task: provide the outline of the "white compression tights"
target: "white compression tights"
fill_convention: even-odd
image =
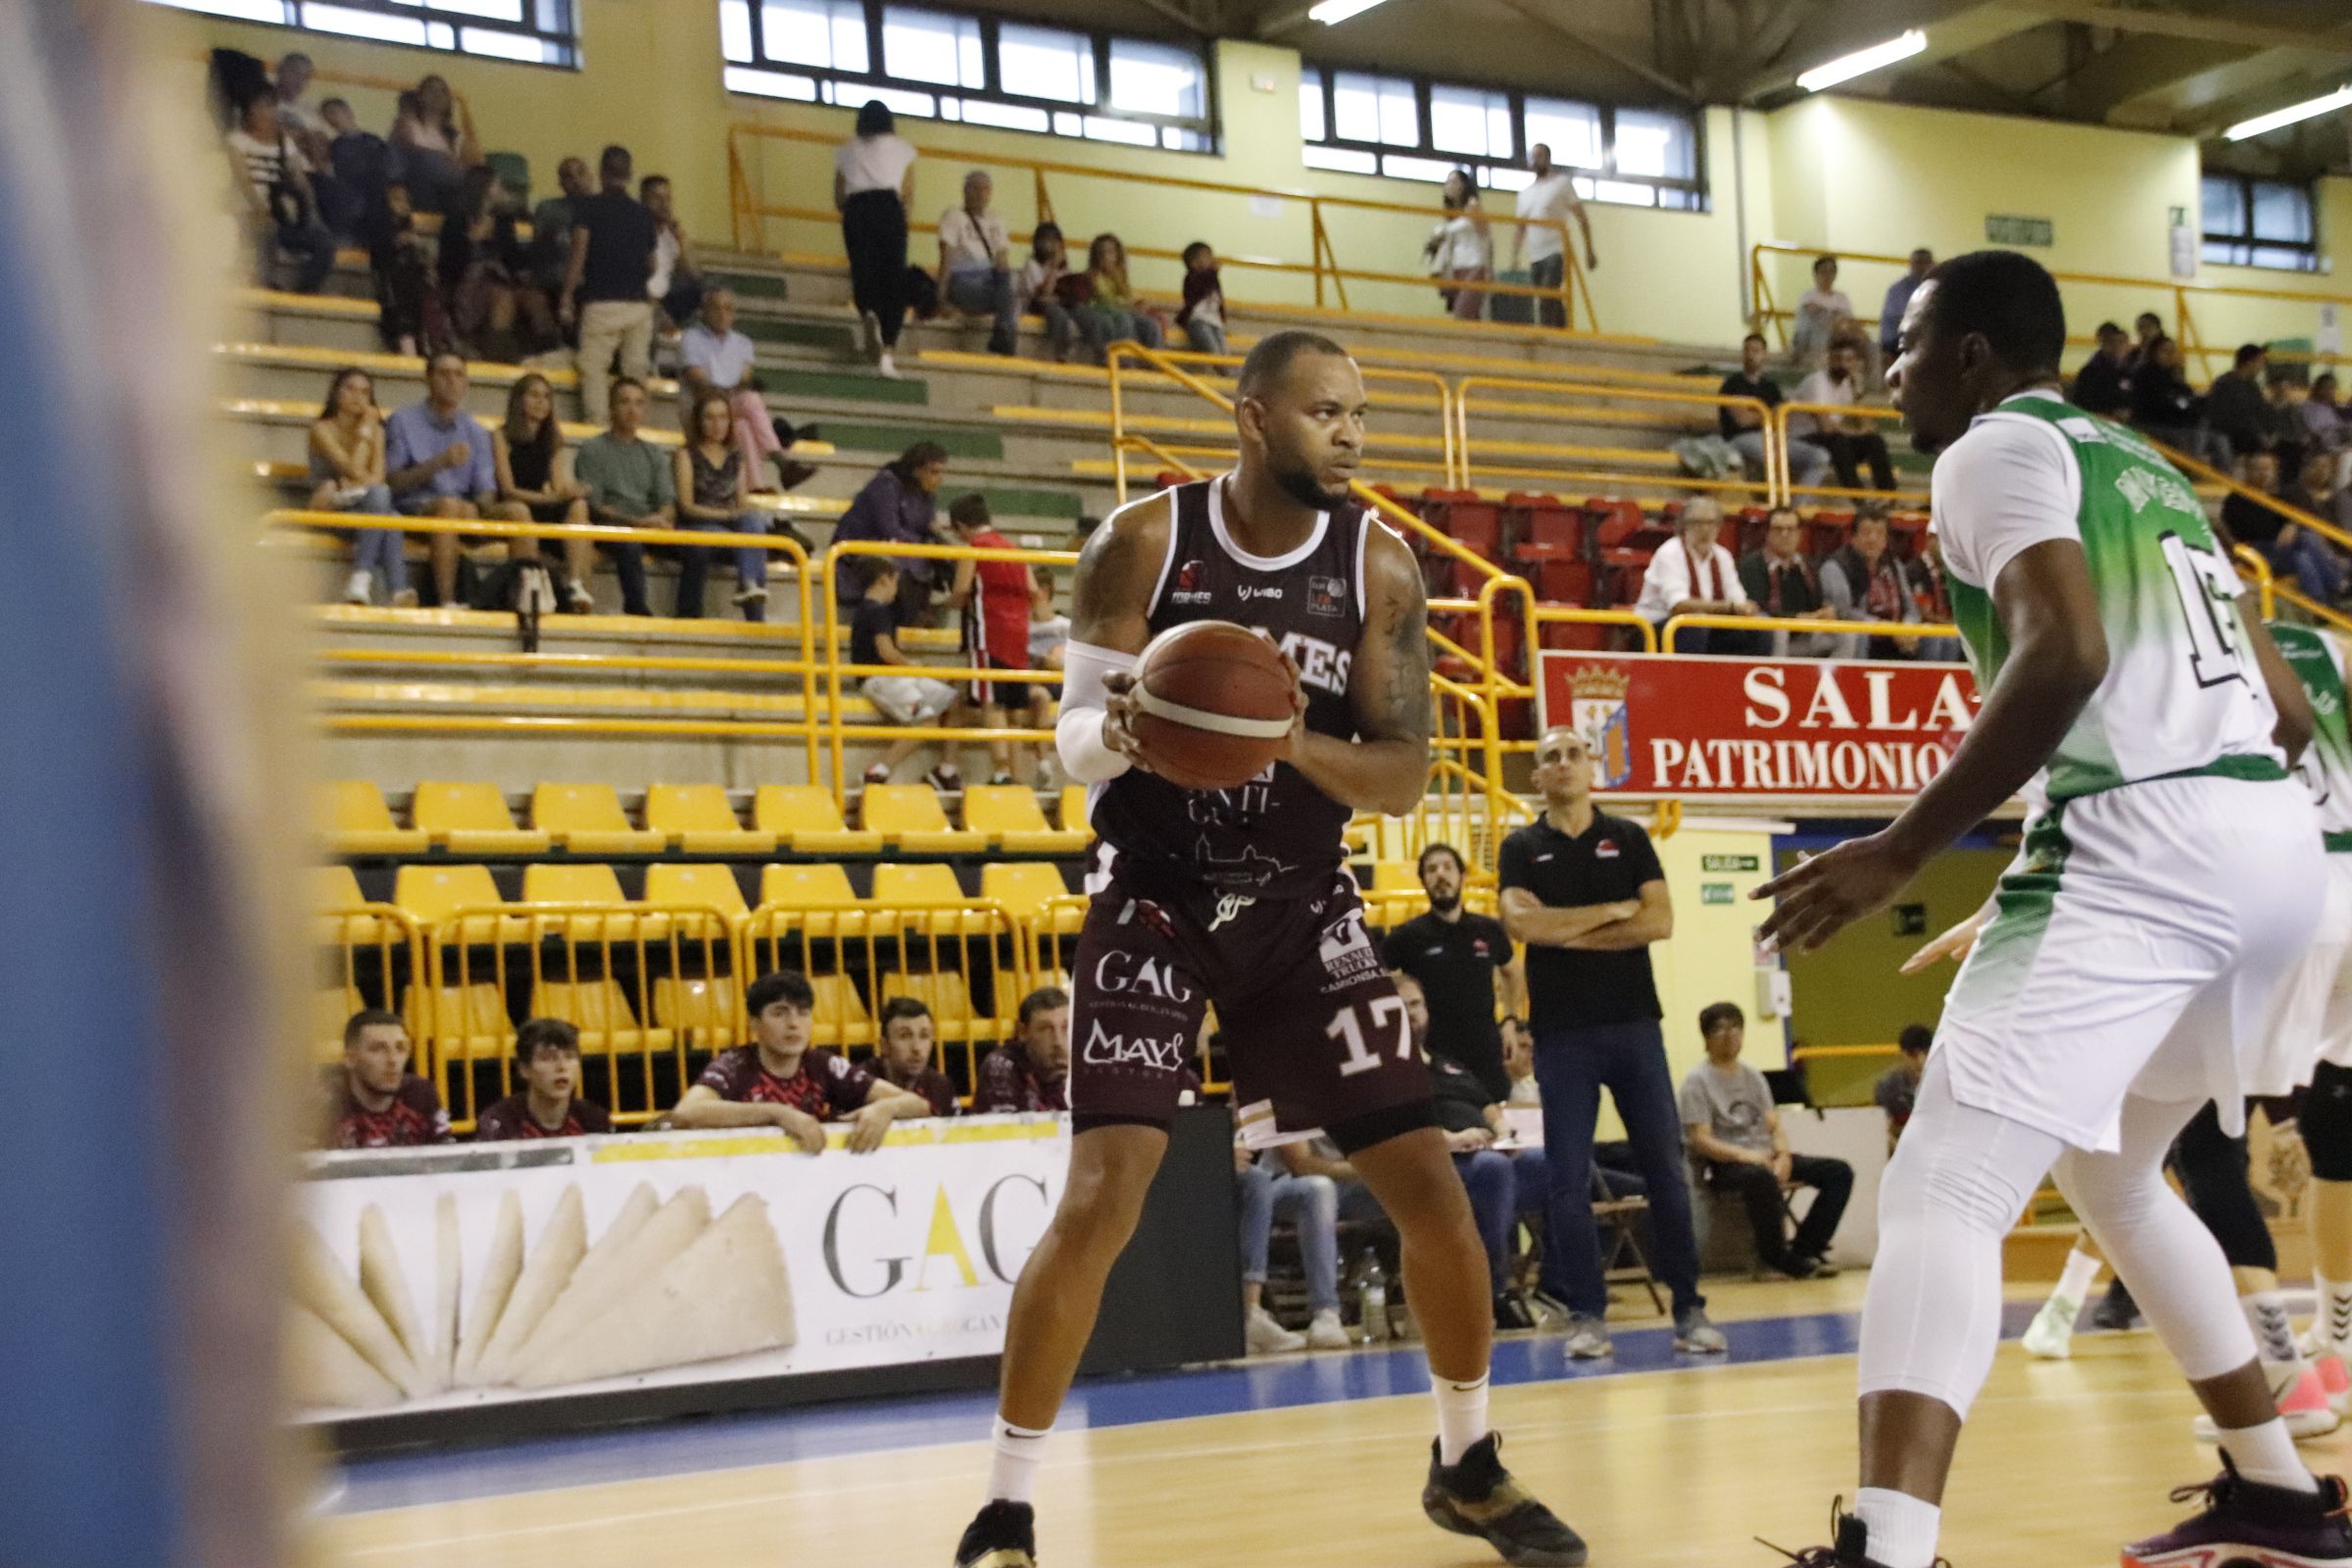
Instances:
[[[2199,1105],[2129,1099],[2122,1115],[2121,1149],[2113,1154],[2071,1151],[2057,1138],[1954,1100],[1941,1057],[1932,1058],[1911,1120],[1881,1186],[1879,1250],[1866,1296],[1859,1361],[1861,1393],[1908,1392],[1940,1399],[1965,1417],[1988,1373],[1999,1337],[2001,1243],[2045,1172],[2056,1164],[2060,1187],[2098,1239],[2160,1337],[2191,1382],[2217,1377],[2254,1360],[2256,1348],[2219,1245],[2161,1176],[2164,1155]]]

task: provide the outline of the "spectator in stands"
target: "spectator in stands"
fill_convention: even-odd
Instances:
[[[511,386],[505,416],[491,437],[500,502],[522,508],[531,521],[584,525],[590,521],[588,489],[566,470],[564,459],[567,447],[555,412],[555,396],[546,376],[528,371]],[[593,569],[594,546],[585,537],[563,540],[567,569],[566,593],[569,610],[580,614],[595,609],[587,584]]]
[[[2352,498],[2338,482],[2338,460],[2336,455],[2315,451],[2304,462],[2298,478],[2282,487],[2280,497],[2288,505],[2340,527],[2352,513]]]
[[[575,475],[588,492],[590,520],[603,525],[641,528],[668,528],[674,525],[677,497],[669,459],[641,435],[649,401],[644,384],[624,375],[612,381],[610,429],[580,444],[575,460]],[[603,546],[614,560],[621,583],[624,614],[650,616],[643,564],[645,545],[638,541],[615,541]]]
[[[1744,594],[1734,556],[1719,541],[1723,521],[1720,504],[1711,496],[1699,495],[1685,501],[1674,539],[1658,547],[1645,568],[1636,612],[1660,629],[1674,616],[1689,613],[1754,615],[1759,610]],[[1761,653],[1769,644],[1769,633],[1724,628],[1685,628],[1677,632],[1674,651],[1684,653],[1741,654]]]
[[[1009,256],[1009,241],[1003,220],[990,211],[994,181],[987,172],[974,169],[964,176],[961,205],[944,212],[937,224],[940,258],[940,286],[945,302],[967,315],[992,317],[988,352],[1008,356],[1016,352],[1019,311]]]
[[[1536,221],[1513,224],[1512,269],[1518,269],[1523,251],[1532,286],[1558,292],[1565,283],[1564,223],[1573,218],[1582,233],[1587,271],[1598,268],[1589,218],[1568,172],[1554,169],[1549,145],[1538,142],[1529,149],[1534,179],[1516,195],[1515,216]],[[1537,297],[1539,318],[1545,327],[1564,328],[1567,324],[1566,301],[1555,292]]]
[[[388,1011],[368,1008],[352,1015],[345,1025],[343,1062],[324,1072],[324,1147],[336,1149],[377,1149],[449,1143],[449,1119],[433,1087],[427,1080],[409,1071],[412,1048],[409,1032],[399,1017]]]
[[[272,75],[275,100],[280,126],[295,140],[316,168],[324,163],[327,142],[318,111],[303,101],[316,70],[310,55],[295,50],[282,55]]]
[[[815,993],[806,976],[795,970],[778,970],[756,979],[746,991],[745,1004],[752,1022],[753,1043],[717,1054],[670,1112],[671,1126],[693,1129],[734,1128],[774,1125],[808,1153],[822,1153],[827,1144],[822,1122],[844,1118],[850,1122],[846,1147],[855,1154],[879,1149],[893,1121],[928,1115],[928,1102],[829,1050],[810,1050]]]
[[[1885,503],[1865,503],[1857,512],[1848,541],[1824,562],[1819,574],[1826,601],[1836,619],[1916,623],[1921,617],[1901,566],[1890,552],[1888,513]],[[1843,634],[1835,658],[1908,659],[1914,657],[1913,639]]]
[[[2338,377],[2332,372],[2323,372],[2312,381],[2308,396],[2296,411],[2300,438],[2308,455],[2328,457],[2336,467],[2336,482],[2340,485],[2348,476],[2344,470],[2352,466],[2352,421],[2348,421],[2338,396]]]
[[[877,1020],[880,1036],[876,1065],[883,1078],[894,1087],[923,1099],[932,1117],[952,1117],[959,1109],[954,1083],[936,1065],[936,1023],[928,1006],[917,999],[894,995],[884,1004]]]
[[[1841,488],[1860,490],[1862,465],[1868,464],[1873,487],[1886,492],[1895,488],[1889,450],[1877,421],[1863,416],[1796,414],[1789,417],[1789,434],[1827,452]],[[1835,406],[1859,404],[1863,385],[1859,346],[1850,338],[1840,338],[1828,348],[1826,366],[1807,376],[1797,389],[1793,401],[1803,405]]]
[[[2277,451],[2284,430],[2279,410],[2272,404],[2266,390],[2267,349],[2259,343],[2245,343],[2236,351],[2232,368],[2214,378],[2206,399],[2207,423],[2228,441],[2234,456],[2243,459],[2255,453]]]
[[[1070,1000],[1066,992],[1054,986],[1032,991],[1019,1003],[1016,1039],[990,1052],[980,1062],[972,1106],[973,1113],[1065,1111],[1070,1046]]]
[[[1768,470],[1766,414],[1731,404],[1718,408],[1719,433],[1740,455],[1750,478],[1762,480]],[[1719,397],[1754,399],[1773,409],[1783,402],[1782,388],[1765,371],[1768,343],[1762,334],[1750,332],[1742,343],[1742,369],[1726,377],[1719,388]],[[1824,482],[1832,468],[1827,451],[1809,443],[1793,442],[1788,451],[1794,488],[1809,489]]]
[[[1456,169],[1446,177],[1441,200],[1446,217],[1435,227],[1423,250],[1430,273],[1453,285],[1441,284],[1440,295],[1454,318],[1465,321],[1482,318],[1486,290],[1467,285],[1492,281],[1494,273],[1491,226],[1483,212],[1474,179],[1466,170]]]
[[[1698,1020],[1708,1059],[1690,1070],[1681,1086],[1678,1103],[1689,1147],[1714,1192],[1740,1196],[1747,1208],[1760,1262],[1796,1280],[1831,1271],[1825,1257],[1851,1194],[1854,1173],[1844,1160],[1792,1153],[1764,1075],[1739,1060],[1744,1038],[1744,1013],[1736,1004],[1724,1002],[1703,1008]],[[1786,1230],[1785,1185],[1814,1189],[1814,1199],[1791,1240]]]
[[[578,368],[583,409],[589,423],[604,424],[610,416],[611,373],[616,352],[621,375],[642,383],[650,373],[654,308],[646,293],[659,246],[655,218],[628,193],[634,164],[628,148],[612,144],[600,157],[601,192],[575,205],[567,269],[559,300],[559,317],[567,327],[578,323]]]
[[[833,532],[833,544],[860,541],[935,544],[944,542],[937,516],[936,495],[948,469],[948,453],[935,442],[919,440],[874,473],[844,514]],[[943,580],[940,561],[908,556],[898,561],[903,626],[929,623],[933,591]],[[837,592],[845,603],[859,591],[846,571],[837,577]]]
[[[904,623],[898,564],[889,558],[867,557],[845,563],[840,575],[866,584],[852,615],[851,663],[861,667],[879,665],[904,666],[909,673],[867,674],[861,681],[861,692],[887,721],[900,727],[954,726],[964,712],[962,689],[942,680],[910,672],[920,667],[899,645],[898,634]],[[913,736],[891,741],[882,759],[865,769],[865,784],[890,783],[895,768],[926,742]],[[930,775],[935,786],[952,790],[960,780],[954,767],[944,760]]]
[[[578,1097],[581,1069],[579,1032],[572,1023],[559,1018],[541,1017],[527,1020],[517,1033],[514,1046],[514,1075],[523,1088],[484,1108],[478,1115],[473,1142],[484,1143],[605,1135],[612,1130],[610,1112],[603,1106]]]
[[[1769,513],[1763,546],[1739,562],[1739,576],[1744,595],[1765,615],[1786,619],[1831,619],[1835,612],[1825,602],[1818,574],[1802,553],[1802,522],[1794,506],[1780,506]],[[1835,655],[1838,642],[1833,634],[1781,628],[1769,633],[1773,658],[1827,658]]]
[[[1431,843],[1422,851],[1415,869],[1429,901],[1428,910],[1394,927],[1380,946],[1383,966],[1413,977],[1423,994],[1432,1018],[1431,1033],[1442,1049],[1477,1076],[1492,1100],[1500,1101],[1509,1093],[1496,1013],[1521,1006],[1524,978],[1509,938],[1498,921],[1463,908],[1467,870],[1459,852],[1447,843]]]
[[[1129,283],[1127,258],[1123,243],[1115,233],[1097,234],[1090,247],[1088,270],[1084,277],[1085,299],[1077,311],[1082,330],[1099,350],[1118,341],[1135,341],[1152,350],[1163,347],[1164,335],[1160,322],[1137,298]]]
[[[465,407],[470,381],[464,357],[444,349],[426,361],[426,397],[392,414],[385,423],[387,483],[397,510],[405,514],[458,520],[483,517],[516,522],[529,516],[523,505],[500,500],[490,432]],[[433,532],[427,539],[438,605],[455,606],[462,540],[456,532]],[[513,539],[505,551],[510,560],[529,559],[537,554],[533,540]]]
[[[1061,671],[1070,633],[1070,618],[1056,611],[1054,582],[1050,568],[1034,569],[1034,583],[1030,610],[1028,649],[1031,669]],[[1031,683],[1027,713],[1032,728],[1051,728],[1061,694],[1061,682],[1056,680]],[[1041,758],[1039,773],[1040,787],[1050,787],[1049,759]]]
[[[956,560],[949,597],[962,612],[963,652],[971,667],[1024,671],[1028,669],[1028,627],[1034,584],[1026,562]],[[986,498],[974,492],[959,498],[950,509],[950,521],[958,542],[974,549],[1010,550],[1013,542],[994,527]],[[982,728],[1002,729],[1008,711],[1025,711],[1031,690],[1025,681],[975,681],[972,694]],[[991,785],[1008,784],[1030,773],[1034,748],[994,739],[987,744],[992,762]]]
[[[2152,342],[2144,343],[2131,374],[2132,423],[2148,438],[2179,450],[2190,458],[2227,473],[2232,465],[2232,453],[2228,439],[2206,425],[2206,401],[2190,388],[2182,372],[2183,356],[2176,340],[2160,335]]]
[[[699,318],[683,331],[681,390],[688,395],[711,388],[729,397],[735,419],[735,438],[745,457],[748,477],[757,477],[767,461],[774,463],[781,490],[794,490],[816,472],[812,466],[790,460],[790,447],[805,434],[771,414],[766,406],[755,363],[756,349],[753,339],[736,327],[737,300],[734,291],[722,284],[705,293]]]
[[[420,80],[412,97],[404,95],[401,111],[392,128],[391,141],[400,151],[403,176],[417,210],[447,214],[461,190],[466,171],[484,162],[469,125],[462,125],[454,94],[444,77],[430,74]]]
[[[1935,258],[1931,248],[1919,247],[1910,253],[1906,272],[1889,285],[1884,297],[1879,324],[1878,339],[1882,364],[1891,363],[1898,350],[1901,321],[1913,295],[1935,267]]]
[[[1505,1102],[1507,1107],[1540,1107],[1542,1102],[1540,1087],[1535,1076],[1533,1054],[1534,1042],[1524,1017],[1514,1014],[1505,1017],[1500,1025],[1505,1072],[1511,1084]]]
[[[1220,355],[1226,354],[1224,304],[1217,260],[1212,249],[1204,240],[1190,242],[1182,254],[1185,272],[1181,307],[1174,320],[1185,331],[1189,345],[1196,352]]]
[[[227,133],[224,143],[241,175],[237,185],[245,198],[260,285],[270,287],[274,255],[280,248],[297,260],[292,291],[305,294],[317,293],[334,263],[336,239],[320,217],[318,201],[310,179],[311,166],[291,136],[280,126],[275,94],[266,89],[257,92],[242,108],[238,125]]]
[[[672,184],[665,174],[648,174],[639,184],[639,201],[654,221],[656,236],[653,267],[646,280],[646,295],[673,329],[682,327],[697,317],[706,286],[690,244],[675,214]]]
[[[2129,364],[2131,341],[2121,326],[2110,320],[2097,328],[2097,349],[2077,373],[2069,400],[2087,412],[2117,420],[2128,418],[2132,407],[2132,375]]]
[[[556,346],[561,340],[547,297],[526,282],[527,259],[515,229],[515,219],[494,170],[483,164],[466,171],[458,202],[440,231],[437,270],[441,291],[456,337],[486,359],[514,363]]]
[[[1287,1144],[1256,1157],[1237,1142],[1236,1158],[1246,1339],[1250,1353],[1274,1353],[1306,1348],[1326,1349],[1346,1348],[1349,1343],[1340,1317],[1338,1288],[1338,1186],[1327,1174],[1302,1174],[1298,1167],[1304,1152]],[[1306,1279],[1311,1316],[1308,1332],[1302,1336],[1284,1328],[1262,1305],[1272,1227],[1279,1212],[1291,1213]]]
[[[894,115],[880,100],[868,100],[858,112],[854,136],[836,150],[833,196],[842,223],[855,305],[859,314],[863,347],[881,375],[895,379],[898,374],[893,356],[906,317],[907,215],[911,201],[916,149],[896,134]]]
[[[567,275],[572,232],[580,206],[596,194],[597,187],[585,160],[569,155],[560,162],[557,172],[559,194],[543,199],[532,212],[531,220],[533,232],[529,257],[529,282],[546,296],[551,308],[561,295]]]
[[[1015,282],[1016,301],[1024,313],[1035,311],[1046,324],[1050,352],[1054,363],[1066,362],[1078,330],[1075,318],[1059,294],[1068,275],[1064,240],[1057,223],[1042,220],[1032,229],[1032,257],[1025,262]]]
[[[1851,336],[1855,329],[1855,313],[1849,297],[1836,287],[1839,268],[1837,256],[1825,255],[1818,258],[1812,268],[1813,287],[1798,300],[1791,335],[1791,359],[1796,366],[1810,369],[1822,365],[1836,343]]]
[[[707,387],[692,399],[685,442],[670,458],[679,527],[762,535],[768,531],[768,515],[752,508],[748,466],[734,429],[735,417],[728,394]],[[739,584],[733,601],[748,621],[764,620],[768,553],[762,546],[740,545],[732,547]],[[701,618],[704,612],[705,587],[711,551],[689,547],[682,551],[674,612],[676,618]]]
[[[1948,583],[1941,559],[1939,536],[1932,529],[1920,533],[1916,558],[1900,563],[1910,596],[1922,622],[1943,625],[1955,623]],[[1959,662],[1965,660],[1964,648],[1958,637],[1912,638],[1914,660],[1933,662]]]
[[[345,200],[339,236],[371,247],[384,229],[387,191],[393,177],[393,160],[387,143],[379,136],[360,128],[348,100],[337,97],[324,100],[318,107],[319,138],[324,148],[323,172],[330,172]],[[335,215],[325,214],[332,225]]]
[[[2234,490],[2224,500],[2222,524],[2237,543],[2248,545],[2261,554],[2277,575],[2292,577],[2301,592],[2325,605],[2333,605],[2344,594],[2347,577],[2343,562],[2321,536],[2256,497]],[[2243,461],[2241,484],[2263,497],[2278,498],[2278,460],[2272,452],[2256,452]]]
[[[1886,1116],[1887,1147],[1891,1153],[1914,1110],[1917,1094],[1933,1044],[1933,1030],[1927,1025],[1915,1024],[1905,1026],[1898,1037],[1899,1060],[1887,1068],[1877,1081],[1874,1091],[1874,1101]]]
[[[320,415],[309,431],[310,477],[315,485],[309,504],[314,511],[346,512],[382,517],[393,514],[393,501],[385,480],[385,450],[381,412],[375,406],[371,379],[365,370],[349,367],[333,376]],[[371,526],[353,530],[352,568],[343,597],[347,604],[371,605],[374,581],[379,576],[393,608],[415,608],[417,596],[408,585],[403,534],[395,528]]]
[[[2134,372],[2153,360],[2156,343],[2166,337],[2161,318],[2155,312],[2143,312],[2134,319],[2134,341],[2127,360],[2128,370]]]

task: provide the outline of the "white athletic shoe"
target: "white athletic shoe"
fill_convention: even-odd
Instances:
[[[2065,1359],[2071,1357],[2071,1341],[2082,1303],[2074,1298],[2061,1295],[2053,1295],[2037,1313],[2021,1338],[2028,1354],[2040,1359]]]
[[[355,569],[348,578],[343,598],[345,603],[360,606],[369,606],[372,602],[372,575],[368,569]]]
[[[1313,1314],[1305,1339],[1306,1347],[1316,1349],[1347,1349],[1351,1343],[1336,1309],[1327,1308]]]
[[[877,375],[886,379],[896,380],[901,378],[892,352],[885,348],[878,356],[875,366]]]
[[[2318,1372],[2307,1365],[2299,1377],[2294,1377],[2278,1391],[2278,1410],[2290,1436],[2298,1442],[2333,1434],[2342,1423],[2342,1418],[2333,1408]],[[2199,1443],[2218,1444],[2220,1431],[2209,1415],[2199,1415],[2193,1423],[2192,1434]]]
[[[1246,1322],[1246,1343],[1250,1353],[1257,1354],[1293,1351],[1305,1348],[1306,1338],[1286,1329],[1260,1305],[1249,1313]]]

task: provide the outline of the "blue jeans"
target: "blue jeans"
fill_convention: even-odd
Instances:
[[[1014,352],[1018,322],[1011,272],[1002,269],[963,269],[949,273],[944,282],[944,294],[950,305],[968,314],[993,316],[994,323],[988,346],[991,352],[1008,355]]]
[[[1705,1305],[1697,1287],[1698,1260],[1690,1203],[1682,1128],[1659,1025],[1650,1019],[1614,1024],[1574,1027],[1537,1025],[1535,1032],[1535,1068],[1541,1091],[1555,1214],[1584,1213],[1587,1223],[1555,1223],[1553,1237],[1560,1259],[1561,1298],[1575,1313],[1598,1317],[1605,1313],[1606,1292],[1596,1228],[1590,1221],[1592,1152],[1601,1088],[1608,1088],[1646,1185],[1654,1243],[1653,1268],[1672,1294],[1676,1313]]]
[[[395,528],[369,527],[352,530],[353,570],[366,570],[381,575],[387,595],[396,595],[408,589],[407,569],[403,550],[404,534]],[[361,497],[335,510],[377,515],[392,515],[395,508],[388,488],[380,484],[368,487]]]
[[[1492,1149],[1453,1154],[1454,1162],[1466,1189],[1482,1243],[1489,1258],[1492,1294],[1501,1295],[1506,1280],[1511,1229],[1518,1213],[1517,1176],[1510,1156]]]
[[[1078,332],[1077,324],[1069,309],[1054,300],[1039,297],[1032,300],[1032,307],[1045,322],[1050,351],[1057,362],[1067,359]]]
[[[1566,1300],[1567,1282],[1558,1238],[1559,1227],[1590,1222],[1590,1203],[1565,1208],[1553,1189],[1546,1150],[1527,1149],[1509,1153],[1515,1176],[1518,1216],[1536,1230],[1542,1241],[1541,1289],[1555,1299]]]
[[[2333,604],[2345,588],[2344,568],[2323,537],[2308,528],[2298,528],[2293,539],[2283,545],[2274,544],[2257,547],[2276,573],[2292,576],[2302,593],[2325,604]]]
[[[700,618],[704,612],[705,586],[711,550],[689,547],[681,551],[675,613],[677,618]],[[767,574],[767,551],[754,546],[738,546],[733,551],[740,581],[743,587],[764,586]],[[710,523],[680,518],[679,528],[762,534],[769,531],[767,515],[755,512],[738,516],[728,523]],[[746,619],[760,619],[757,603],[745,607]]]
[[[1302,1176],[1263,1163],[1253,1163],[1239,1173],[1240,1233],[1244,1282],[1261,1284],[1265,1281],[1272,1225],[1278,1210],[1293,1210],[1313,1312],[1338,1309],[1337,1187],[1327,1176]]]

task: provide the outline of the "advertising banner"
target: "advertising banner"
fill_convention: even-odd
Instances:
[[[295,1402],[306,1419],[320,1420],[992,1354],[1001,1350],[1012,1285],[1059,1200],[1070,1147],[1064,1118],[1044,1114],[918,1122],[893,1127],[882,1150],[854,1156],[840,1143],[811,1157],[767,1128],[315,1155],[300,1197],[290,1358]]]
[[[1957,664],[1618,655],[1545,651],[1538,687],[1544,725],[1572,724],[1592,747],[1602,790],[1626,794],[1786,802],[1908,798],[1939,772],[1974,719],[1979,701],[1970,671]]]

